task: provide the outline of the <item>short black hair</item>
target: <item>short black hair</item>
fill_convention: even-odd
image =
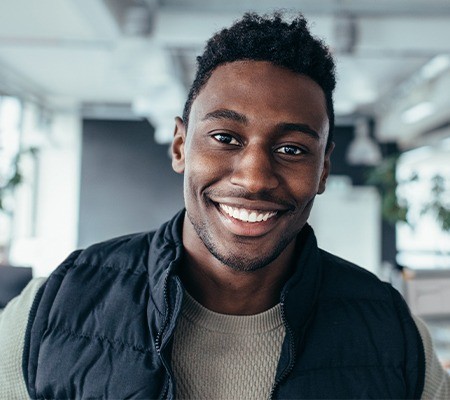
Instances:
[[[334,61],[326,45],[319,39],[312,36],[308,28],[306,19],[301,13],[289,22],[285,21],[281,12],[275,12],[274,14],[261,16],[255,13],[247,13],[230,27],[222,30],[209,39],[202,55],[197,57],[197,72],[193,83],[189,91],[183,112],[183,119],[187,128],[192,103],[206,84],[213,72],[218,66],[236,61],[268,61],[277,66],[286,68],[296,73],[306,75],[317,83],[324,92],[329,122],[329,131],[326,148],[328,149],[332,141],[332,135],[334,127],[333,91],[336,85]]]

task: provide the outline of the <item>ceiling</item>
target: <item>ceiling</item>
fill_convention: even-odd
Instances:
[[[139,115],[148,117],[158,128],[157,135],[160,140],[170,140],[174,115],[180,114],[187,89],[195,67],[195,58],[210,35],[230,23],[248,10],[267,12],[276,9],[285,9],[288,14],[300,11],[309,19],[311,30],[329,44],[336,57],[338,82],[335,98],[336,114],[342,119],[357,114],[377,117],[378,123],[377,137],[383,141],[395,140],[409,142],[422,133],[445,125],[450,119],[450,95],[450,80],[446,65],[436,75],[427,75],[420,69],[437,55],[450,54],[450,2],[446,0],[340,0],[306,1],[296,0],[73,0],[1,0],[0,5],[0,92],[27,97],[51,109],[81,109],[84,115],[127,118]],[[433,101],[436,96],[441,100],[435,112],[413,123],[402,121],[401,114],[417,104]]]

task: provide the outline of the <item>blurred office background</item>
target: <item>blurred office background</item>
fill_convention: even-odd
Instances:
[[[332,173],[326,194],[318,197],[310,219],[322,247],[363,266],[399,287],[415,313],[428,320],[443,358],[450,360],[450,141],[450,3],[446,0],[107,0],[1,0],[0,5],[0,265],[0,285],[12,281],[11,267],[16,268],[17,282],[24,282],[31,276],[47,276],[72,250],[118,235],[156,228],[182,206],[182,177],[172,172],[168,152],[176,115],[180,115],[195,68],[195,60],[210,35],[248,11],[269,12],[283,7],[287,13],[304,12],[314,33],[330,45],[337,62],[338,87],[335,94],[336,126]]]

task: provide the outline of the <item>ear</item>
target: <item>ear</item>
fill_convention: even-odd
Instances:
[[[185,126],[181,118],[177,117],[175,119],[175,127],[174,136],[171,148],[172,162],[172,167],[174,171],[181,174],[184,172],[185,164],[185,150],[186,130]]]
[[[320,179],[319,186],[317,194],[322,194],[325,190],[326,186],[326,182],[330,172],[331,164],[331,159],[330,161],[331,154],[335,146],[334,142],[333,141],[330,145],[329,149],[326,151],[324,159],[324,164],[322,174]]]

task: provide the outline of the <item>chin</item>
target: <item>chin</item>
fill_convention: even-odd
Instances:
[[[218,240],[214,240],[208,229],[202,229],[201,225],[193,223],[194,228],[203,243],[210,253],[225,266],[235,271],[244,272],[252,272],[263,268],[267,266],[277,259],[283,251],[296,236],[283,238],[277,241],[270,250],[261,249],[261,246],[252,246],[246,249],[247,246],[243,243],[237,243],[231,244],[227,247],[223,245]],[[230,251],[228,247],[233,247],[234,251]]]

